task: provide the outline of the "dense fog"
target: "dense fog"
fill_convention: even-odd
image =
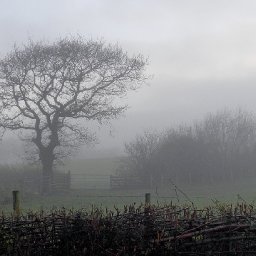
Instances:
[[[136,92],[130,92],[126,97],[121,99],[129,105],[129,109],[117,120],[111,121],[109,125],[100,126],[89,123],[84,124],[97,133],[99,140],[94,148],[83,147],[75,156],[79,158],[120,155],[124,154],[124,143],[130,141],[137,135],[148,129],[162,130],[185,123],[190,124],[195,120],[201,119],[207,114],[224,108],[235,109],[239,107],[254,112],[255,108],[255,54],[255,31],[256,21],[255,14],[256,4],[252,1],[216,1],[212,2],[200,1],[146,1],[146,0],[126,2],[112,1],[77,1],[46,1],[39,3],[28,0],[25,4],[19,1],[10,2],[6,1],[1,1],[1,20],[0,31],[3,36],[0,41],[1,57],[5,56],[12,48],[14,44],[19,46],[26,43],[29,39],[52,41],[64,36],[78,34],[87,38],[102,39],[109,43],[117,43],[131,55],[140,53],[148,59],[147,73],[151,76],[146,85]],[[12,134],[6,134],[1,149],[1,161],[12,161],[22,157],[23,148],[14,146],[16,137]]]
[[[256,204],[256,32],[256,0],[40,0],[0,0],[0,255],[237,255],[256,255]]]
[[[53,41],[62,36],[78,34],[90,38],[103,38],[106,42],[117,43],[129,53],[134,54],[140,53],[148,58],[149,65],[147,71],[152,77],[148,82],[149,86],[145,86],[136,93],[130,93],[123,99],[130,107],[124,116],[112,121],[110,125],[100,127],[84,123],[96,131],[99,137],[99,142],[94,149],[83,148],[76,156],[83,157],[92,157],[96,154],[107,155],[123,154],[123,144],[142,132],[146,129],[162,129],[183,123],[190,123],[196,119],[203,118],[207,113],[216,111],[225,107],[232,108],[242,107],[253,112],[255,108],[255,55],[255,29],[256,23],[255,12],[256,4],[252,1],[217,1],[212,2],[200,1],[161,1],[157,3],[153,1],[124,2],[114,1],[76,1],[72,2],[68,1],[46,1],[38,3],[28,0],[25,4],[19,1],[12,2],[6,1],[1,1],[1,20],[0,31],[2,35],[0,43],[0,56],[5,56],[14,44],[19,45],[26,43],[29,39]],[[11,134],[11,142],[9,147],[9,137],[5,138],[2,150],[2,161],[7,158],[3,157],[6,153],[10,162],[12,156],[15,161],[22,150],[10,149],[15,141]]]

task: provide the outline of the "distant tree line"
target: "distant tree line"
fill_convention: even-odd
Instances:
[[[127,154],[127,158],[123,159],[118,171],[122,175],[132,175],[136,176],[146,185],[166,184],[171,181],[176,184],[183,183],[213,183],[227,180],[231,181],[242,178],[251,177],[256,174],[256,120],[254,114],[240,109],[236,111],[225,110],[212,114],[208,114],[203,120],[195,122],[191,125],[182,125],[177,128],[171,128],[164,132],[145,132],[143,135],[137,136],[135,140],[129,143],[125,144],[125,150]]]

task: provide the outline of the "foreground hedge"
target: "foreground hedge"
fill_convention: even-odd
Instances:
[[[219,205],[199,210],[191,206],[181,207],[171,205],[163,207],[157,207],[131,206],[127,207],[121,212],[117,209],[113,211],[93,208],[89,211],[74,211],[63,209],[49,213],[35,213],[31,212],[19,217],[1,215],[0,220],[0,255],[117,255],[205,255],[256,255],[256,213],[252,205],[241,204],[234,207]]]

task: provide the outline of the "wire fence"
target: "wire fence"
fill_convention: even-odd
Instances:
[[[78,172],[75,171],[71,172],[59,173],[53,176],[52,183],[55,186],[60,188],[69,187],[72,189],[108,189],[129,188],[136,188],[144,186],[143,182],[141,182],[139,177],[135,176],[126,176],[126,177],[104,174],[97,174]],[[38,184],[42,183],[43,176],[35,176],[31,177],[25,176],[22,181],[18,186],[22,186],[25,188],[34,187],[34,186],[38,187]]]
[[[102,175],[92,174],[87,174],[75,172],[73,173],[71,173],[71,188],[76,189],[109,189],[111,188],[110,183],[110,175],[106,175],[100,174]]]
[[[69,205],[74,205],[74,207],[78,207],[80,205],[84,205],[88,202],[106,205],[116,205],[136,203],[140,203],[144,201],[144,196],[146,192],[150,192],[152,200],[155,204],[162,203],[170,203],[171,201],[176,203],[183,202],[191,204],[195,201],[202,200],[206,201],[206,200],[210,201],[212,199],[204,195],[198,195],[188,196],[176,186],[171,185],[164,189],[157,185],[155,186],[143,188],[137,187],[138,183],[134,184],[132,183],[136,177],[126,177],[125,186],[121,183],[119,188],[110,186],[113,176],[106,174],[96,174],[73,171],[74,172],[58,173],[52,183],[54,195],[59,193],[57,192],[64,192],[65,196],[68,192],[72,191],[71,195],[60,198],[60,202],[52,202],[52,206],[69,203]],[[42,177],[34,176],[36,177],[24,177],[20,186],[11,186],[2,194],[0,190],[0,206],[11,205],[11,190],[19,190],[23,195],[27,195],[27,198],[22,198],[29,204],[30,196],[35,194],[39,196],[41,189]],[[74,198],[74,204],[70,201]]]
[[[215,194],[211,194],[206,191],[199,191],[199,193],[191,192],[180,189],[177,185],[171,184],[167,187],[162,188],[158,185],[151,187],[137,189],[120,187],[120,189],[116,189],[111,188],[111,175],[84,173],[75,171],[72,174],[67,172],[58,176],[58,180],[55,180],[53,192],[54,196],[47,199],[45,198],[40,198],[40,191],[41,177],[32,177],[34,178],[24,177],[21,187],[11,187],[4,191],[4,193],[0,192],[0,209],[10,209],[12,203],[11,192],[13,190],[19,190],[21,194],[22,209],[38,209],[42,208],[47,209],[64,206],[67,207],[73,207],[77,209],[84,207],[90,207],[90,205],[102,205],[112,208],[115,206],[129,205],[135,203],[137,205],[144,202],[145,193],[150,191],[152,203],[156,205],[162,205],[172,203],[194,205],[203,205],[214,204],[213,199],[216,198],[220,198]],[[235,195],[232,202],[236,201]]]

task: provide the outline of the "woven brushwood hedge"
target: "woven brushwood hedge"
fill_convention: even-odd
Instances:
[[[198,210],[191,206],[182,207],[171,205],[162,207],[150,206],[127,206],[121,211],[117,209],[113,211],[106,209],[93,208],[89,211],[82,210],[76,211],[63,209],[46,213],[42,212],[29,212],[21,216],[0,215],[0,255],[121,255],[125,256],[130,255],[256,255],[256,212],[251,204],[239,204],[235,206],[221,205]]]

